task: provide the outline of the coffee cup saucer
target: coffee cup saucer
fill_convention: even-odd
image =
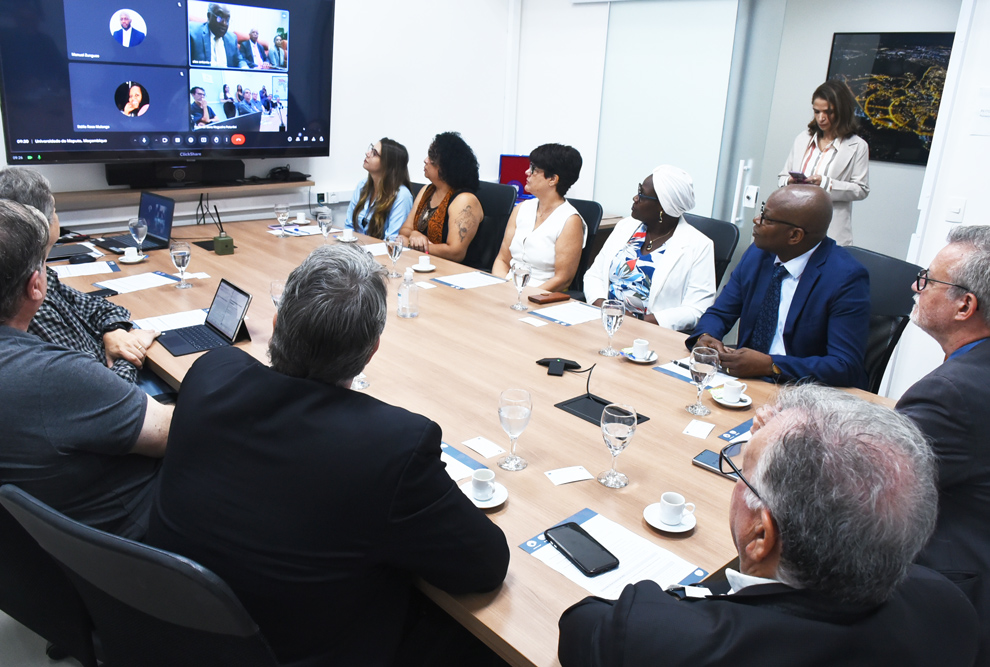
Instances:
[[[427,265],[421,265],[417,263],[412,265],[413,270],[417,272],[426,273],[430,272],[435,271],[437,267],[431,264]]]
[[[122,255],[116,260],[125,264],[136,264],[144,261],[147,257],[147,255],[139,255],[135,257],[129,257]]]
[[[494,482],[494,494],[489,500],[483,501],[476,500],[473,495],[472,485],[472,481],[469,479],[458,488],[480,509],[490,509],[498,507],[506,501],[508,496],[508,492],[505,486],[498,482]]]
[[[642,515],[649,525],[658,530],[671,533],[682,533],[694,529],[697,523],[697,519],[693,513],[683,515],[681,523],[674,525],[665,524],[660,519],[661,503],[657,502],[650,505],[645,508]]]
[[[658,355],[654,350],[650,350],[647,356],[643,358],[633,356],[633,347],[628,347],[621,350],[622,353],[625,358],[634,363],[645,364],[651,364],[657,361]]]
[[[739,401],[735,402],[726,401],[722,397],[722,386],[711,389],[709,392],[713,400],[724,407],[737,409],[749,407],[753,402],[752,398],[744,393],[740,395]]]
[[[359,240],[357,236],[353,236],[350,238],[344,238],[343,232],[335,237],[339,242],[348,243],[355,243]]]

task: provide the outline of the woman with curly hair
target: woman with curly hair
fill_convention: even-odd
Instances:
[[[346,218],[346,226],[357,232],[381,239],[398,233],[412,208],[413,200],[409,186],[408,163],[408,151],[401,144],[386,137],[368,147],[363,164],[368,176],[358,184],[349,206]]]
[[[437,134],[431,145],[424,163],[424,175],[431,182],[418,193],[411,213],[398,233],[407,238],[409,247],[456,262],[462,261],[484,215],[481,205],[475,194],[479,186],[478,163],[473,152],[456,131]]]

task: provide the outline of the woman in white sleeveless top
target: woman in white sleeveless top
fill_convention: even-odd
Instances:
[[[515,263],[522,262],[529,266],[531,271],[529,286],[538,286],[547,291],[559,291],[567,289],[576,273],[579,260],[587,235],[587,226],[574,207],[564,200],[564,195],[579,176],[582,162],[579,152],[571,147],[558,144],[544,144],[531,153],[525,191],[535,196],[516,206],[508,222],[503,242],[492,269],[493,275],[508,276]]]

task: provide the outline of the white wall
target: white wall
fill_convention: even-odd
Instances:
[[[627,214],[637,184],[659,164],[673,164],[686,170],[694,180],[696,200],[695,214],[710,216],[713,204],[736,20],[736,0],[666,0],[662,2],[624,2],[611,5],[594,196],[608,212]]]
[[[598,147],[599,123],[609,10],[608,3],[572,4],[571,0],[523,0],[519,54],[517,106],[515,112],[515,141],[508,150],[518,154],[527,154],[538,145],[553,142],[571,145],[581,153],[583,161],[581,176],[568,194],[575,197],[593,199]]]
[[[797,0],[788,0],[769,124],[770,128],[760,176],[761,198],[765,199],[776,187],[777,175],[785,161],[795,136],[811,119],[811,93],[826,79],[833,32],[877,32],[954,31],[959,14],[960,0],[831,0],[824,11],[821,4]],[[905,258],[917,216],[917,206],[925,168],[872,161],[870,165],[871,193],[867,199],[853,204],[853,229],[855,245],[900,258]]]
[[[331,133],[331,154],[329,158],[250,160],[246,162],[247,175],[263,176],[273,167],[288,163],[294,170],[309,173],[316,184],[315,191],[351,191],[364,172],[360,167],[368,144],[386,135],[404,144],[410,152],[410,173],[413,180],[423,181],[422,162],[431,139],[438,131],[459,130],[478,155],[482,179],[497,180],[504,111],[506,29],[508,0],[431,0],[411,3],[398,0],[341,0],[336,4]],[[103,164],[95,165],[47,165],[36,167],[50,179],[56,192],[107,189]],[[245,198],[218,202],[221,211],[233,218],[268,210],[275,200],[288,199],[294,206],[303,207],[311,194],[304,190],[289,196]],[[89,212],[67,212],[60,217],[66,225],[82,225],[124,221],[129,213],[125,209]],[[193,205],[178,205],[177,217],[188,217]]]
[[[990,224],[990,191],[987,187],[985,156],[990,148],[990,136],[974,133],[980,113],[990,115],[990,102],[980,95],[990,93],[990,71],[986,66],[990,59],[990,3],[986,0],[964,0],[961,8],[946,88],[934,136],[933,153],[928,165],[917,228],[908,259],[925,267],[943,246],[949,230],[957,224],[945,220],[950,198],[964,198],[966,202],[963,224]],[[915,382],[942,362],[943,353],[929,336],[911,324],[905,332],[892,361],[889,396],[898,397]]]

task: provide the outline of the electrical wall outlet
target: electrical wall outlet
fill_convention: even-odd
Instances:
[[[332,205],[333,204],[337,204],[338,202],[338,197],[336,192],[331,192],[329,193],[328,194],[328,203]]]
[[[317,194],[317,204],[320,205],[324,205],[326,202],[326,194],[322,192],[318,193]]]
[[[743,200],[743,208],[755,208],[759,195],[759,186],[751,185],[746,188]]]

